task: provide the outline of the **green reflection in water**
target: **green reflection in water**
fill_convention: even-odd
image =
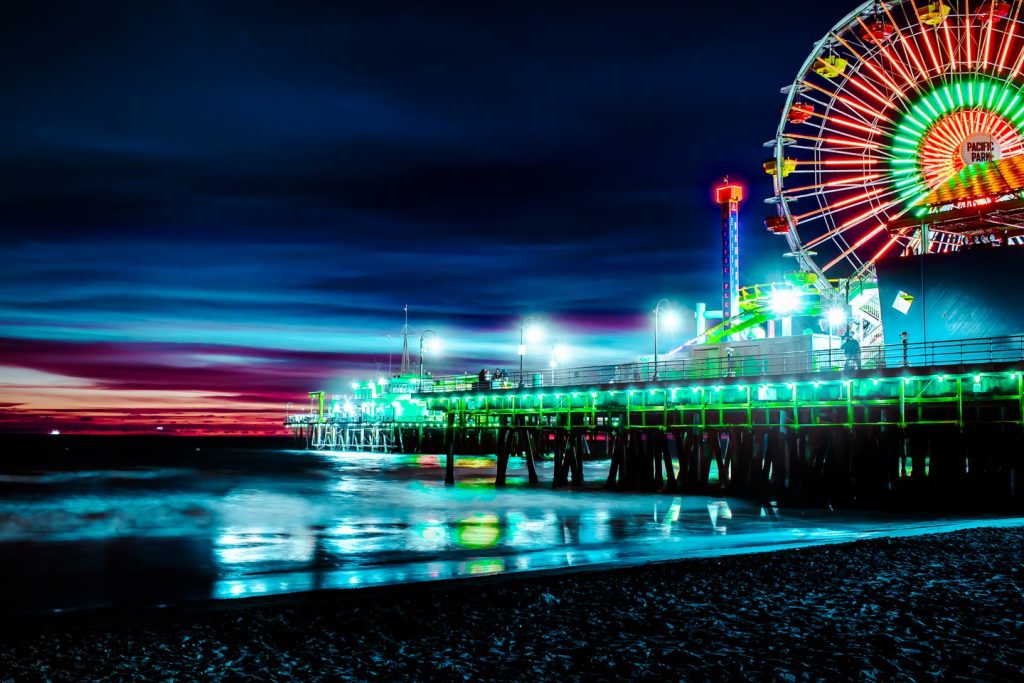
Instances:
[[[505,567],[503,558],[486,558],[472,561],[466,564],[466,569],[469,574],[475,575],[497,573],[504,571]]]
[[[477,513],[457,521],[456,536],[456,542],[460,547],[475,549],[489,548],[496,545],[500,537],[499,517],[491,513]]]

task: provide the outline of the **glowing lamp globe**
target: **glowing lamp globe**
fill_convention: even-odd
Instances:
[[[770,301],[770,306],[773,313],[780,316],[784,316],[791,315],[799,309],[801,304],[801,291],[791,288],[777,289],[772,293]]]
[[[837,307],[831,307],[828,312],[828,321],[831,326],[840,326],[846,322],[846,314],[843,308]]]
[[[676,310],[673,309],[669,309],[661,314],[661,324],[668,330],[673,331],[679,328],[680,324],[680,319]]]

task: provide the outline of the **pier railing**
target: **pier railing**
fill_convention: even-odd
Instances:
[[[811,373],[832,374],[860,370],[907,367],[929,367],[1024,362],[1024,335],[949,341],[880,345],[861,348],[859,353],[848,354],[841,346],[824,350],[746,355],[724,344],[712,349],[699,349],[699,356],[683,359],[666,358],[657,362],[628,362],[623,364],[551,369],[509,373],[500,379],[481,378],[465,375],[440,376],[422,380],[418,393],[439,393],[480,390],[514,390],[519,388],[595,386],[642,382],[666,382],[695,379],[752,378]]]

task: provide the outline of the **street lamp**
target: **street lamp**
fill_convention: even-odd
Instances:
[[[543,330],[534,320],[532,316],[527,316],[521,321],[520,332],[520,344],[518,349],[518,353],[520,358],[519,387],[524,387],[524,358],[526,354],[526,347],[525,343],[528,336],[531,343],[538,343],[543,337]]]
[[[659,335],[659,326],[660,318],[664,316],[666,325],[670,331],[675,329],[678,325],[679,321],[678,316],[671,303],[666,299],[661,299],[656,305],[654,312],[654,370],[652,379],[658,380],[658,357]]]
[[[551,356],[549,365],[551,369],[551,384],[555,385],[555,369],[557,368],[560,361],[564,361],[567,356],[566,347],[560,343],[554,343],[552,346]]]
[[[846,313],[843,307],[837,306],[833,306],[827,311],[827,316],[829,336],[829,360],[830,372],[832,368],[833,342],[834,332],[836,328],[841,327],[846,321]]]
[[[424,371],[424,354],[425,342],[429,344],[429,350],[433,353],[437,352],[439,345],[438,339],[436,334],[433,330],[427,329],[420,335],[419,344],[419,378],[422,383]]]

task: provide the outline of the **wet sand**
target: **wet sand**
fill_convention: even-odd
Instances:
[[[238,602],[216,608],[194,606],[139,613],[112,612],[57,616],[6,624],[0,649],[0,679],[101,680],[375,679],[380,680],[586,680],[619,678],[673,680],[1020,680],[1024,668],[1024,528],[1016,527],[869,541],[780,552],[692,560],[628,569],[528,577],[519,576],[308,596],[286,602]]]

